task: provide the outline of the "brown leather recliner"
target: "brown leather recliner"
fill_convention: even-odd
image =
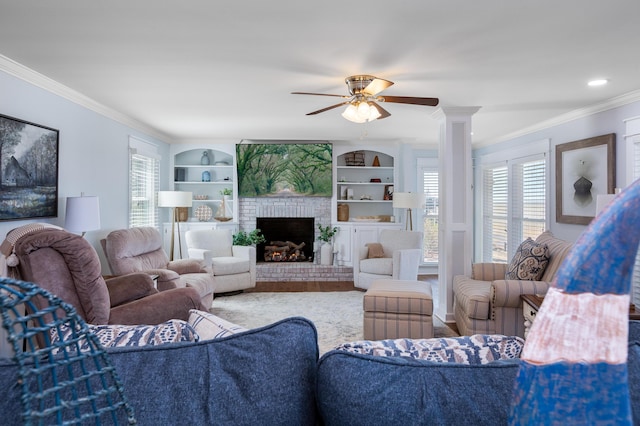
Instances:
[[[156,228],[150,227],[136,227],[132,228],[116,230],[109,233],[105,239],[100,241],[113,275],[121,275],[136,272],[142,272],[158,275],[158,289],[162,291],[169,288],[192,287],[196,289],[200,295],[202,303],[207,309],[211,307],[214,295],[214,282],[210,270],[207,269],[202,261],[194,259],[183,259],[170,261],[163,247],[162,236]]]
[[[138,273],[105,280],[101,274],[101,265],[97,252],[83,237],[58,229],[43,229],[21,237],[15,242],[14,251],[19,263],[16,268],[20,279],[32,282],[49,291],[64,301],[74,306],[80,316],[90,324],[158,324],[171,319],[188,320],[190,309],[203,309],[198,292],[190,288],[182,288],[160,292],[154,288],[153,280],[148,274]]]

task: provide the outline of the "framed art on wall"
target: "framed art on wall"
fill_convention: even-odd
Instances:
[[[328,143],[242,143],[236,145],[236,152],[238,191],[240,197],[295,197],[306,196],[329,197],[333,195],[332,170],[332,144]]]
[[[596,212],[596,199],[598,194],[613,194],[616,180],[615,173],[615,133],[604,135],[562,144],[556,146],[556,222],[563,223],[588,225],[595,216]]]
[[[0,220],[17,220],[35,218],[57,217],[58,177],[58,153],[59,131],[54,129],[0,114]]]

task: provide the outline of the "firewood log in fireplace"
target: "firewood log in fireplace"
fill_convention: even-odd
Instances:
[[[284,261],[289,260],[292,256],[299,260],[304,260],[305,256],[302,249],[306,244],[303,242],[299,244],[296,244],[290,241],[282,242],[284,241],[270,241],[270,245],[264,246],[264,261]]]

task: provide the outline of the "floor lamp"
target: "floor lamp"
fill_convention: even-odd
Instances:
[[[175,225],[178,222],[178,238],[180,259],[182,258],[181,241],[179,226],[179,222],[177,219],[177,207],[192,207],[192,192],[180,191],[158,191],[158,207],[167,207],[172,209],[172,219],[170,257],[170,261],[174,261],[174,247]]]
[[[413,230],[412,221],[412,208],[421,208],[425,201],[425,195],[421,193],[407,193],[393,192],[393,208],[403,208],[407,209],[407,214],[406,221],[405,230]]]
[[[96,196],[85,196],[82,192],[80,197],[67,197],[66,201],[65,222],[64,228],[71,232],[80,232],[83,237],[87,231],[100,229],[100,215],[99,198]]]

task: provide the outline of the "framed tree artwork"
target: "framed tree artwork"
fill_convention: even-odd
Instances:
[[[59,131],[54,129],[0,114],[0,221],[38,218],[57,217],[58,193],[58,155]]]
[[[239,197],[295,197],[306,196],[329,197],[333,195],[332,168],[332,145],[328,143],[244,143],[236,145],[236,155],[238,186]]]
[[[615,133],[604,135],[562,144],[556,146],[556,222],[562,223],[588,225],[596,215],[596,199],[598,194],[613,194],[616,180],[615,169]]]

